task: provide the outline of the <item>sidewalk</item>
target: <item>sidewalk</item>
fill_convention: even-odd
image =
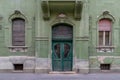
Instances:
[[[106,73],[100,74],[102,73],[92,74],[39,74],[25,73],[0,73],[0,80],[120,80],[120,74],[118,73]]]

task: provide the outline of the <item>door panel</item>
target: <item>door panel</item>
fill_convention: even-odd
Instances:
[[[53,53],[52,54],[52,65],[53,71],[71,71],[72,69],[72,42],[64,42],[58,41],[60,42],[53,42],[52,49]]]

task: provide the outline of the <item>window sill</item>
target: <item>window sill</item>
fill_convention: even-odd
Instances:
[[[11,52],[27,52],[28,47],[26,46],[10,46],[8,47],[10,51]]]
[[[113,52],[115,47],[116,46],[98,46],[96,47],[97,51],[98,52]]]

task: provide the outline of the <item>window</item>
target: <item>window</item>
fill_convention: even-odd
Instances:
[[[110,40],[110,31],[99,31],[99,45],[102,46],[110,46],[111,45]]]
[[[110,70],[110,64],[100,64],[100,69],[103,70]]]
[[[20,18],[16,18],[12,20],[12,45],[15,46],[25,46],[25,20]]]
[[[23,64],[13,64],[14,68],[14,70],[23,70]]]
[[[112,42],[111,44],[111,30],[112,24],[111,20],[107,19],[101,19],[99,22],[99,46],[111,46]]]

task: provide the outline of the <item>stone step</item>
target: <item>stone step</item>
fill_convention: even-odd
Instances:
[[[76,74],[76,72],[74,71],[53,71],[49,72],[49,74]]]

